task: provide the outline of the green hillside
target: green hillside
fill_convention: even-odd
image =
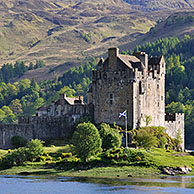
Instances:
[[[107,0],[97,1],[85,0],[87,1],[65,0],[52,1],[44,0],[3,0],[0,4],[0,56],[0,64],[18,60],[31,61],[38,59],[44,60],[47,65],[56,65],[67,62],[71,63],[74,62],[78,62],[88,56],[96,56],[100,55],[106,51],[108,47],[118,45],[125,42],[129,42],[138,36],[148,31],[155,23],[155,21],[149,17],[131,9],[129,5],[121,1]]]
[[[118,46],[125,50],[134,47],[147,41],[155,41],[156,39],[168,36],[179,36],[193,32],[193,24],[186,20],[181,25],[177,22],[169,23],[170,20],[180,14],[186,15],[192,12],[178,12],[171,16],[168,16],[178,10],[174,9],[166,9],[167,5],[171,8],[171,4],[176,5],[176,3],[164,1],[131,1],[127,3],[122,0],[84,0],[29,0],[2,0],[0,4],[0,66],[6,63],[13,63],[17,60],[28,62],[35,62],[36,59],[43,60],[47,66],[45,68],[26,72],[21,79],[28,78],[34,78],[39,81],[61,76],[63,72],[74,66],[84,62],[85,58],[98,57],[104,55],[109,47]],[[145,13],[141,10],[137,11],[137,7],[133,7],[135,3],[140,5],[147,9],[146,7],[153,7],[154,2],[160,11]],[[162,4],[166,5],[165,9],[160,10]],[[184,6],[178,6],[181,8]],[[168,21],[168,24],[164,23]]]

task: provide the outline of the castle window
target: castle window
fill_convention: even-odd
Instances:
[[[129,105],[129,100],[127,100],[127,105]]]
[[[148,84],[148,88],[150,89],[150,84]]]
[[[160,105],[158,101],[158,103],[158,108]]]
[[[114,104],[113,103],[113,94],[110,94],[109,99],[110,105]]]
[[[157,84],[157,89],[159,89],[159,84]]]
[[[139,83],[139,94],[143,94],[144,93],[143,89],[143,85],[141,81]]]
[[[163,96],[161,96],[161,100],[163,101]]]
[[[103,75],[104,80],[105,79],[107,79],[107,74],[105,72]]]
[[[101,72],[99,72],[99,77],[101,80]]]

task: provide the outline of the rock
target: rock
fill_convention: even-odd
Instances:
[[[187,174],[193,169],[189,167],[184,166],[186,167],[167,167],[162,169],[162,173],[165,174],[173,176],[181,174]]]

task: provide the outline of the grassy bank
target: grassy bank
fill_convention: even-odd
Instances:
[[[103,167],[102,161],[99,166],[95,159],[92,160],[96,162],[93,162],[83,165],[78,162],[71,165],[70,166],[71,162],[67,162],[67,158],[58,157],[66,154],[71,152],[71,146],[67,145],[65,146],[53,146],[44,148],[45,152],[44,161],[42,160],[34,162],[26,162],[21,166],[15,166],[11,168],[0,171],[0,174],[5,175],[9,174],[32,175],[60,176],[88,177],[115,178],[140,177],[138,176],[156,176],[161,175],[161,167],[181,167],[186,166],[194,168],[194,157],[188,153],[179,152],[171,151],[167,151],[160,149],[141,150],[149,159],[150,163],[147,166],[139,164],[136,162],[125,165],[121,162],[113,165],[110,159],[110,166],[106,163]],[[4,150],[0,150],[0,157],[8,152]],[[100,156],[97,156],[98,161]],[[191,174],[194,174],[192,171]]]
[[[117,167],[118,166],[112,167],[98,167],[86,170],[70,169],[72,170],[57,170],[53,168],[49,169],[45,168],[44,165],[36,164],[37,165],[26,164],[26,165],[18,167],[13,167],[9,169],[0,171],[1,176],[2,175],[30,175],[57,176],[78,177],[84,177],[113,178],[126,178],[130,177],[151,176],[156,176],[160,175],[160,170],[152,168],[138,167],[131,166]]]

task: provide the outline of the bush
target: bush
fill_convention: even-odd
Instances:
[[[43,145],[44,142],[37,139],[32,140],[34,139],[32,139],[27,145],[28,151],[28,158],[31,162],[32,161],[36,159],[42,155],[44,154]]]
[[[16,166],[21,165],[25,162],[30,160],[31,161],[36,159],[43,155],[43,148],[42,141],[35,139],[36,140],[31,140],[27,145],[27,147],[21,147],[10,152],[3,157],[1,158],[0,163],[0,168],[2,169],[9,168],[13,166]]]
[[[19,136],[13,136],[11,139],[11,143],[14,147],[15,148],[23,147],[26,146],[28,141],[26,141],[28,140],[23,137]]]
[[[150,166],[154,164],[152,161],[152,157],[151,154],[150,154],[145,150],[132,149],[134,148],[130,149],[125,149],[124,152],[126,155],[127,159],[130,164],[137,165]]]
[[[9,168],[13,166],[15,166],[22,165],[26,160],[27,162],[28,156],[27,149],[25,147],[21,147],[17,149],[16,149],[11,152],[7,154],[2,158],[1,157],[0,165],[1,169]]]
[[[92,156],[94,155],[101,150],[102,141],[101,141],[99,133],[97,129],[92,123],[88,122],[89,123],[81,123],[77,126],[77,130],[74,133],[72,139],[73,145],[74,143],[76,153],[78,157],[79,157],[85,162]]]
[[[139,129],[137,132],[137,134],[135,138],[138,144],[138,146],[140,146],[146,148],[150,148],[156,146],[158,142],[157,138],[156,138],[151,130],[148,130],[148,128],[142,128],[144,129]]]
[[[68,158],[72,157],[72,153],[62,153],[61,156],[61,158]]]
[[[120,147],[122,142],[122,136],[120,135],[118,130],[114,128],[111,128],[108,124],[104,123],[102,123],[100,127],[101,127],[100,131],[99,132],[102,139],[102,147],[105,151],[106,150],[116,147]]]

